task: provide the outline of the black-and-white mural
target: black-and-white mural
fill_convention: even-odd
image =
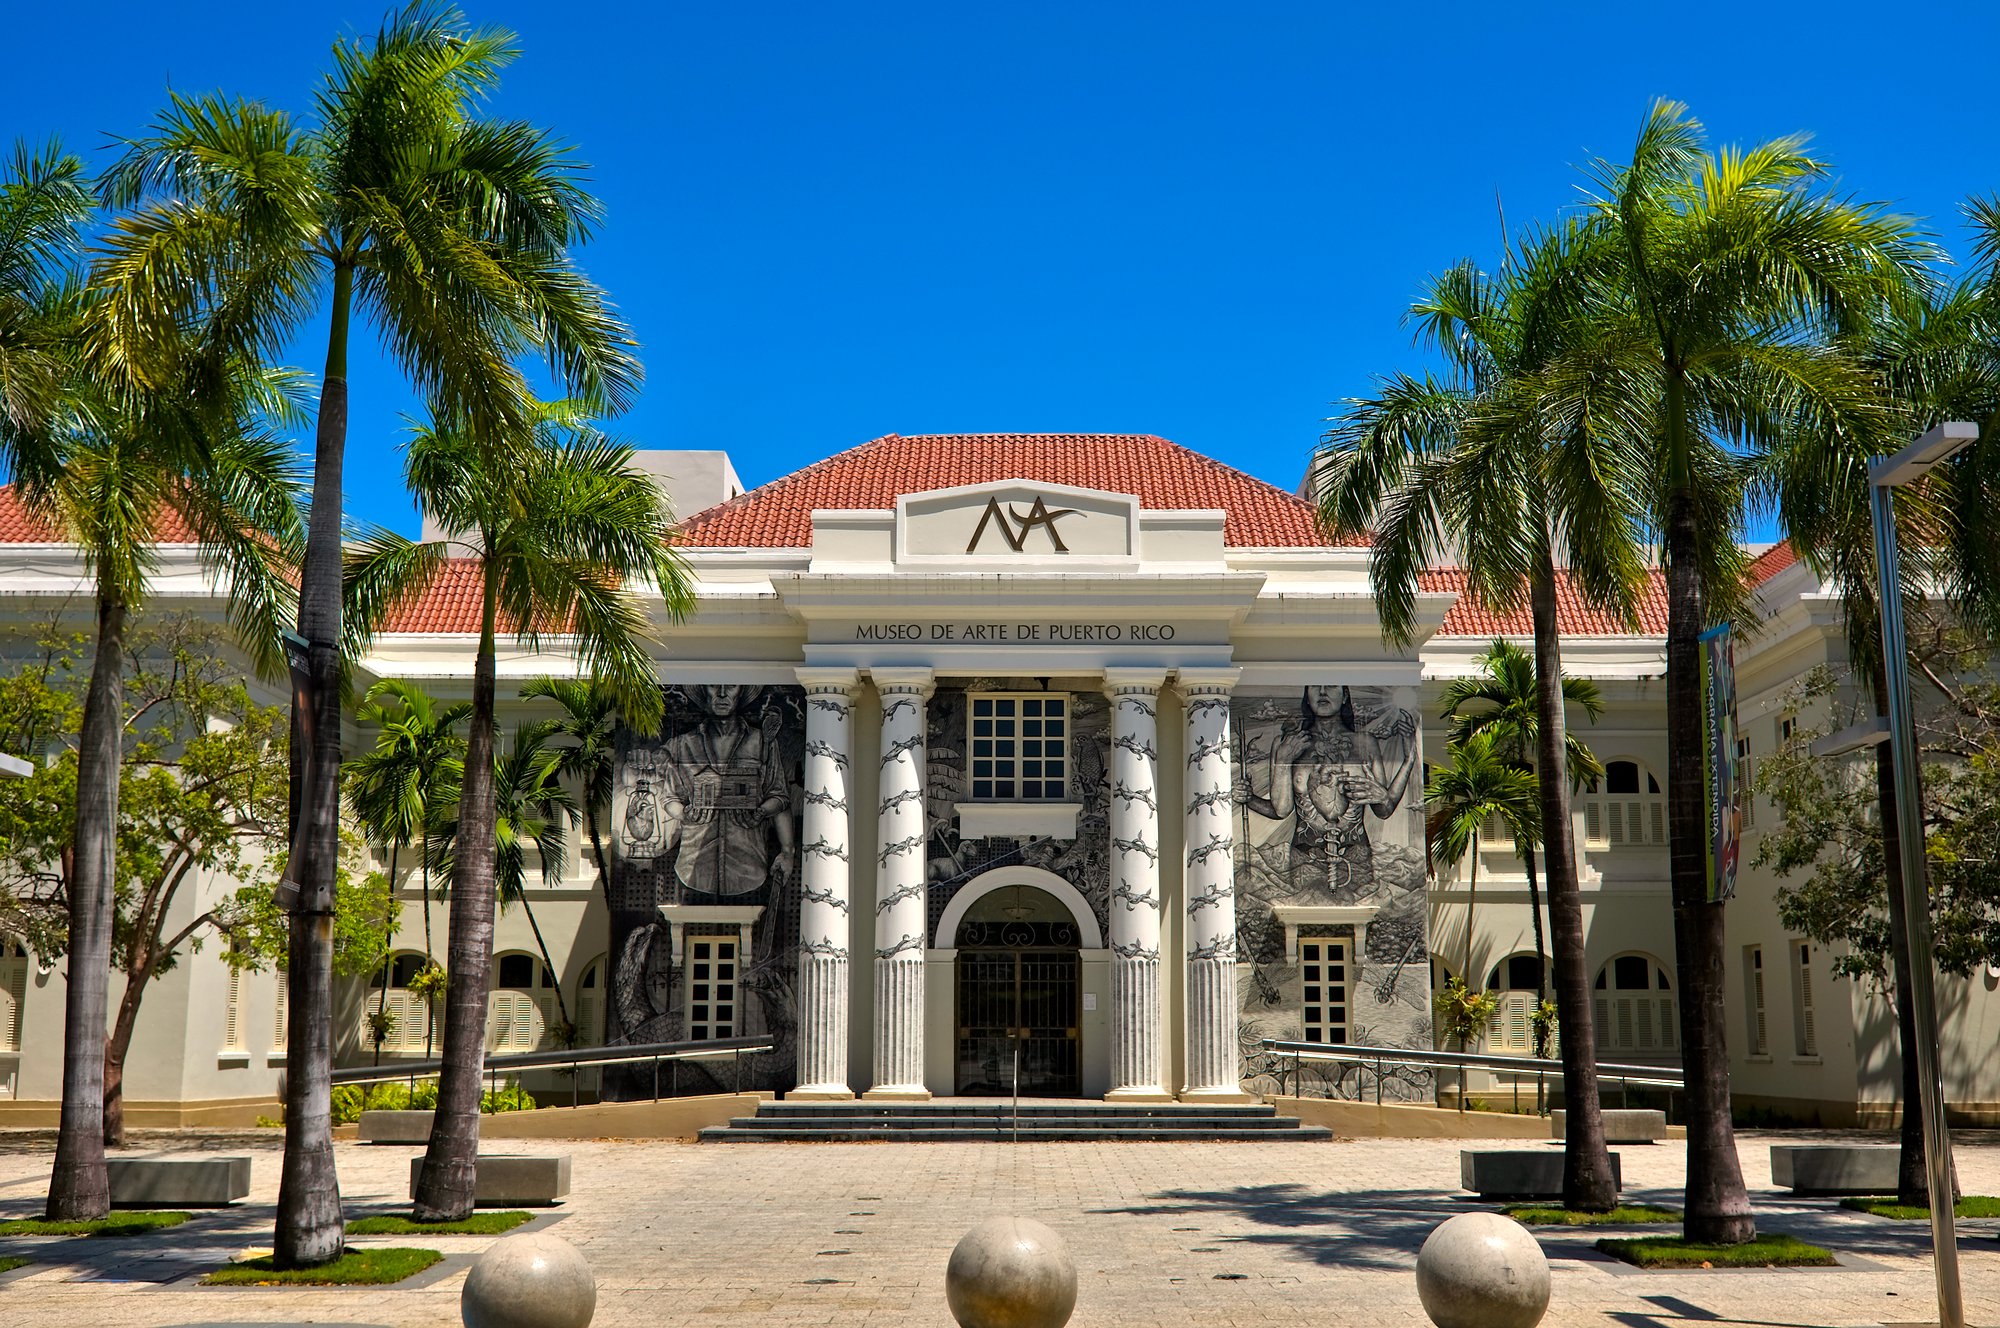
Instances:
[[[1241,982],[1242,1034],[1251,1078],[1263,1073],[1254,1049],[1261,1038],[1321,1040],[1430,1049],[1431,1023],[1422,828],[1419,700],[1415,689],[1326,684],[1261,694],[1240,690],[1233,699],[1237,924],[1247,979]],[[1297,948],[1290,952],[1280,906],[1331,906],[1354,910],[1355,922],[1296,924]],[[1384,1090],[1404,1098],[1428,1098],[1429,1075],[1414,1073]]]
[[[756,1087],[789,1087],[794,1053],[793,985],[798,931],[799,816],[804,749],[803,690],[796,687],[692,684],[666,688],[662,733],[648,738],[622,729],[612,810],[611,997],[607,1042],[620,1044],[674,1041],[693,1036],[771,1035],[777,1052],[756,1058]],[[744,950],[741,928],[729,921],[682,920],[678,963],[665,905],[743,909],[760,908]],[[620,1075],[606,1072],[606,1096],[651,1096],[651,1084],[626,1090]],[[691,1062],[681,1075],[707,1073]]]
[[[1044,837],[961,839],[954,806],[972,797],[967,748],[969,737],[968,697],[973,693],[1036,689],[1041,684],[1031,679],[974,679],[961,686],[939,687],[929,701],[927,809],[930,837],[926,849],[930,923],[933,933],[951,898],[964,883],[993,868],[1019,864],[1040,868],[1062,877],[1087,899],[1101,930],[1108,929],[1110,835],[1109,828],[1110,709],[1108,699],[1098,691],[1077,691],[1066,694],[1068,797],[1080,806],[1074,839]],[[931,944],[950,947],[954,938],[938,937]]]

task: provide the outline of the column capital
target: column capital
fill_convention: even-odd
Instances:
[[[851,696],[859,684],[859,672],[853,667],[805,666],[794,670],[799,683],[810,693],[838,693]]]
[[[1166,682],[1166,670],[1162,668],[1128,668],[1115,667],[1104,670],[1104,689],[1107,694],[1114,695],[1142,693],[1157,694]]]
[[[1178,689],[1184,695],[1228,695],[1241,679],[1242,669],[1238,667],[1221,667],[1217,668],[1183,668],[1176,670],[1176,681]]]
[[[927,698],[933,690],[934,676],[932,670],[924,668],[876,668],[869,671],[870,677],[878,691],[886,693],[913,694]]]

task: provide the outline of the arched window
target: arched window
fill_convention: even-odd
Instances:
[[[604,1037],[603,1019],[604,1009],[604,956],[599,956],[586,966],[579,980],[574,1009],[579,1045],[592,1046],[601,1045]]]
[[[519,1052],[533,1050],[546,1044],[549,1027],[556,1022],[556,995],[551,975],[537,956],[516,952],[496,956],[493,968],[493,989],[489,992],[488,1052]]]
[[[13,938],[0,937],[0,1051],[17,1052],[22,1048],[25,998],[29,960],[25,948]]]
[[[374,1045],[374,1030],[369,1018],[379,1010],[386,1010],[393,1022],[380,1047],[385,1054],[423,1054],[427,1048],[435,1048],[437,1014],[431,1003],[409,988],[427,961],[422,953],[397,952],[371,974],[368,994],[362,1013],[361,1046],[372,1051]]]
[[[1487,1049],[1496,1053],[1528,1055],[1534,1051],[1534,1030],[1532,1016],[1539,1002],[1541,990],[1541,962],[1533,953],[1517,953],[1496,964],[1487,975],[1486,989],[1497,997],[1498,1003],[1488,1025]]]
[[[1599,1046],[1606,1051],[1648,1053],[1671,1052],[1678,1048],[1677,1009],[1670,975],[1662,963],[1648,954],[1632,953],[1615,957],[1600,969],[1594,982],[1594,1015]]]
[[[1596,847],[1615,847],[1663,845],[1667,842],[1665,801],[1660,783],[1652,773],[1633,759],[1618,759],[1607,762],[1604,778],[1589,785],[1583,797],[1586,842]]]

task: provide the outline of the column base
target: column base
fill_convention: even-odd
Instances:
[[[1174,1095],[1158,1087],[1144,1086],[1135,1086],[1111,1089],[1104,1096],[1105,1102],[1132,1103],[1171,1103],[1175,1101]]]
[[[855,1093],[845,1085],[807,1085],[791,1090],[784,1095],[786,1101],[846,1101],[855,1099]]]
[[[922,1102],[931,1100],[933,1096],[929,1090],[919,1085],[896,1085],[872,1088],[861,1094],[863,1100],[880,1101]]]
[[[1219,1087],[1188,1089],[1179,1094],[1179,1101],[1187,1102],[1225,1104],[1252,1104],[1262,1102],[1261,1097],[1238,1088]]]

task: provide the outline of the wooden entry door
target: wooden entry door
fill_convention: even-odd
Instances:
[[[1022,1096],[1065,1097],[1080,1094],[1079,1020],[1080,966],[1077,950],[1003,949],[960,949],[957,959],[957,1093],[969,1096],[1008,1096],[1014,1092],[1014,1056],[1019,1049],[1019,1091]]]

